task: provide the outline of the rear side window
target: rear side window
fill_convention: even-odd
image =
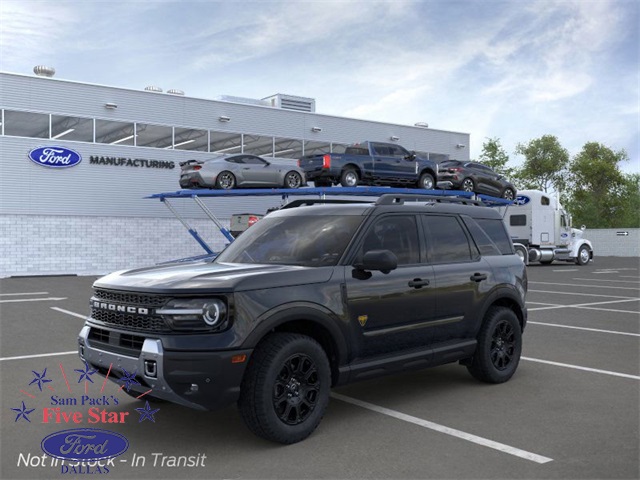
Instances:
[[[469,242],[466,233],[456,217],[450,216],[423,215],[422,220],[428,233],[427,238],[427,246],[430,253],[430,259],[431,263],[445,263],[466,262],[471,260],[471,251]]]
[[[518,214],[519,215],[511,215],[510,218],[510,226],[526,226],[526,215],[522,215]]]
[[[513,249],[513,245],[506,231],[502,219],[487,219],[479,218],[474,220],[482,229],[499,250],[501,254],[506,255],[514,253]]]

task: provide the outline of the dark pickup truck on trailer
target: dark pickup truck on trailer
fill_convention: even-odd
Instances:
[[[344,154],[335,154],[331,153],[306,156],[298,160],[298,164],[305,172],[308,181],[313,181],[316,187],[327,187],[337,183],[345,187],[354,187],[358,185],[381,185],[399,187],[415,187],[428,190],[435,189],[438,176],[438,166],[436,162],[420,157],[398,145],[386,143],[367,141],[347,147]],[[452,185],[447,181],[448,186]]]
[[[525,265],[515,253],[499,212],[469,199],[400,194],[381,196],[376,202],[285,207],[264,217],[229,245],[219,256],[112,273],[94,282],[89,316],[79,335],[79,354],[89,367],[123,385],[123,391],[142,400],[157,398],[198,409],[219,409],[237,401],[243,420],[256,435],[288,445],[312,434],[324,415],[331,387],[396,372],[460,361],[476,379],[494,384],[509,380],[518,367],[527,312],[525,305],[527,278]]]

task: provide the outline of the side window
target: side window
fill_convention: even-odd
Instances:
[[[544,206],[550,205],[550,201],[549,197],[543,196],[541,198],[541,205],[546,205]]]
[[[254,156],[245,156],[242,163],[256,165],[265,165],[266,163],[265,161],[258,157]]]
[[[469,227],[470,222],[477,223],[486,235],[491,243],[499,250],[498,254],[508,255],[513,253],[513,245],[504,227],[503,221],[500,219],[484,219],[480,218],[473,220],[469,218],[469,223],[466,218],[465,221]],[[478,242],[475,233],[471,232],[477,242]]]
[[[466,233],[456,217],[452,216],[423,215],[422,219],[429,233],[427,239],[427,245],[430,251],[430,257],[431,263],[450,263],[470,261],[472,259],[470,245]]]
[[[526,226],[526,215],[523,215],[519,214],[517,215],[511,215],[510,218],[510,226]]]
[[[414,216],[388,216],[377,220],[368,230],[365,235],[363,243],[357,258],[361,258],[367,251],[374,250],[384,249],[392,251],[398,259],[398,264],[403,265],[419,263],[419,241],[416,221]]]

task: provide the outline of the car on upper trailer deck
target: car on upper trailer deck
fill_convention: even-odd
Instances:
[[[205,160],[190,160],[181,163],[180,187],[190,189],[195,188],[228,189],[248,187],[259,188],[287,188],[296,189],[307,184],[304,171],[293,162],[276,161],[281,159],[269,159],[249,154],[236,154],[232,155],[221,155]]]

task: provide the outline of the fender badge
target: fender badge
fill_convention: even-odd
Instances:
[[[359,317],[358,315],[358,320],[361,326],[364,327],[368,319],[368,316],[366,315],[360,315]]]

